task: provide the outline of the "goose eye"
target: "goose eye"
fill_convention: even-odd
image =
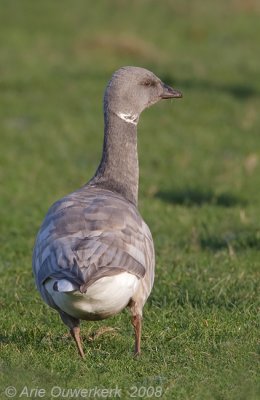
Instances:
[[[155,86],[156,84],[156,82],[152,80],[147,79],[142,82],[143,86],[149,87],[150,86]]]

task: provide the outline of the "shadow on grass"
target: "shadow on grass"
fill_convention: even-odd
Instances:
[[[8,336],[4,335],[1,334],[0,337],[0,344],[5,344],[10,342],[10,340]]]
[[[56,337],[54,333],[52,336],[47,332],[43,334],[40,330],[36,335],[33,329],[24,330],[20,327],[16,327],[16,329],[11,332],[4,335],[0,334],[0,343],[5,344],[15,344],[18,349],[22,351],[27,345],[49,348],[56,345],[61,342],[65,340],[64,336],[61,335]]]
[[[219,251],[226,249],[232,249],[232,251],[241,251],[245,250],[250,249],[260,250],[260,238],[259,231],[255,230],[249,231],[244,231],[232,233],[224,236],[206,236],[199,239],[200,246],[202,249],[214,251],[214,252]]]
[[[163,81],[170,85],[176,85],[176,81],[178,84],[178,88],[183,90],[188,89],[192,89],[201,90],[209,92],[211,91],[218,92],[225,92],[229,94],[238,99],[242,100],[247,99],[251,97],[256,97],[260,96],[260,92],[253,87],[249,85],[236,84],[224,85],[211,81],[195,80],[186,79],[182,80],[176,79],[170,75],[165,75],[161,77]]]
[[[213,190],[209,189],[205,190],[195,189],[191,189],[187,188],[182,190],[160,191],[154,196],[166,202],[179,205],[183,205],[188,207],[197,206],[201,206],[205,204],[215,205],[221,207],[232,207],[238,205],[246,205],[246,201],[236,196],[231,193],[226,193],[216,194]]]
[[[37,344],[38,345],[40,344],[44,336],[40,335],[35,339],[34,335],[33,335],[32,331],[23,331],[19,328],[18,328],[11,333],[7,333],[6,335],[1,334],[0,337],[0,344],[15,344],[19,350],[25,349],[24,348],[24,346]]]
[[[184,307],[190,307],[194,309],[198,309],[202,310],[209,309],[223,309],[228,310],[239,309],[243,310],[251,305],[256,301],[257,297],[257,288],[250,288],[245,285],[241,288],[237,282],[235,285],[225,285],[225,281],[222,286],[221,282],[219,282],[220,288],[217,290],[211,289],[211,294],[208,289],[207,291],[203,290],[203,287],[193,288],[192,290],[190,287],[186,288],[184,286],[176,296],[173,302],[175,307],[177,306]]]

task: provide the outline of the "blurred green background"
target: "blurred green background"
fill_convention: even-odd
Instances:
[[[130,398],[133,386],[146,388],[136,398],[148,397],[147,388],[162,387],[162,399],[257,399],[258,339],[260,225],[259,221],[260,191],[260,80],[259,76],[260,4],[255,0],[206,1],[198,0],[135,0],[129,1],[9,0],[0,3],[0,271],[1,281],[0,312],[1,398],[7,398],[3,389],[9,385],[17,386],[18,395],[23,385],[46,388],[50,399],[50,387],[56,385],[67,388],[122,387],[122,398]],[[83,362],[78,359],[75,348],[57,314],[45,306],[35,289],[31,271],[31,256],[35,235],[48,208],[54,201],[85,183],[93,174],[101,156],[103,133],[102,99],[105,86],[112,73],[122,65],[135,65],[150,69],[167,83],[181,90],[184,96],[180,101],[163,102],[145,111],[139,122],[140,192],[139,208],[154,236],[157,258],[157,274],[154,289],[144,312],[143,353],[139,361],[132,360],[133,337],[128,312],[101,323],[83,323],[82,331],[87,359]]]

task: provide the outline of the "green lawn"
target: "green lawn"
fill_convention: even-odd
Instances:
[[[43,399],[51,398],[51,388],[57,386],[64,389],[121,389],[121,398],[156,398],[186,400],[256,400],[260,394],[258,383],[259,371],[258,336],[260,241],[260,89],[259,68],[260,8],[257,0],[208,1],[196,0],[157,1],[139,0],[127,1],[11,0],[1,2],[0,23],[0,273],[1,280],[0,311],[0,354],[1,360],[0,399],[8,399],[3,390],[10,385],[16,387],[16,398],[29,398],[23,390],[39,388],[46,390]],[[36,291],[31,270],[31,256],[35,235],[49,206],[57,199],[79,187],[92,176],[100,159],[103,133],[102,99],[104,88],[113,71],[123,65],[138,65],[152,70],[166,82],[181,90],[185,96],[179,101],[162,102],[144,113],[139,124],[140,186],[139,207],[153,234],[156,249],[157,269],[154,289],[145,308],[141,359],[133,360],[133,334],[128,311],[108,320],[81,324],[86,356],[85,362],[79,359],[74,345],[58,315],[44,304]],[[57,398],[66,398],[56,387],[52,393]]]

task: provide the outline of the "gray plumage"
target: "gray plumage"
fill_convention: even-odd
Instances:
[[[118,194],[111,191],[93,186],[85,186],[80,190],[65,197],[52,206],[45,219],[37,238],[34,253],[34,270],[38,289],[46,302],[54,308],[58,309],[46,290],[44,283],[48,278],[67,279],[79,287],[80,292],[85,292],[89,286],[101,277],[115,275],[123,271],[136,275],[141,281],[144,302],[151,290],[154,277],[154,254],[152,237],[148,227],[142,219],[135,206]],[[86,314],[86,319],[99,319],[99,315],[91,317]]]
[[[141,111],[163,98],[182,97],[179,92],[165,85],[152,72],[136,67],[123,67],[114,74],[105,91],[104,104],[105,128],[102,159],[95,175],[87,184],[77,191],[56,202],[49,210],[37,236],[33,257],[33,270],[37,287],[42,297],[47,304],[58,311],[64,323],[69,327],[78,347],[79,353],[83,356],[79,333],[79,319],[93,320],[106,318],[117,313],[129,305],[132,315],[132,321],[135,331],[135,353],[140,354],[141,320],[143,307],[151,291],[154,280],[154,268],[155,262],[153,241],[150,231],[137,210],[139,173],[137,149],[137,124]]]

